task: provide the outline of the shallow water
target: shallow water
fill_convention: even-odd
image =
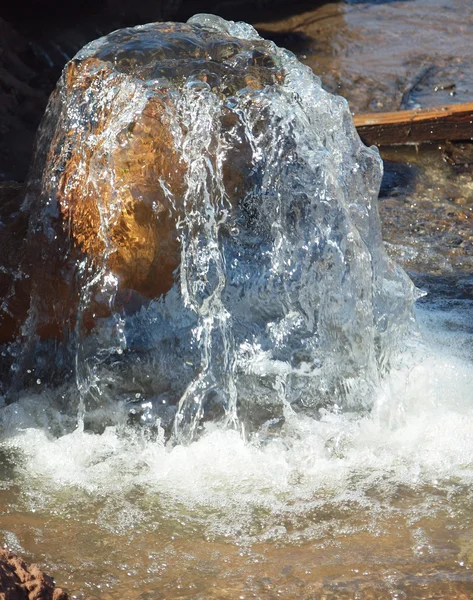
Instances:
[[[348,99],[353,112],[385,111],[470,101],[473,88],[472,65],[473,33],[473,5],[467,0],[390,0],[382,2],[353,0],[345,3],[331,2],[281,21],[261,23],[256,26],[268,35],[271,31],[282,45],[289,45],[321,78],[328,90],[341,94]]]
[[[425,342],[406,357],[406,367],[391,377],[370,416],[327,414],[320,422],[296,417],[286,424],[286,431],[263,444],[243,442],[236,432],[214,429],[188,447],[166,446],[160,435],[110,428],[100,436],[77,431],[57,439],[35,426],[9,435],[3,443],[0,528],[6,545],[47,567],[79,598],[320,598],[467,598],[473,593],[471,486],[473,474],[471,359],[471,300],[422,308],[418,314]],[[35,397],[8,408],[12,421],[43,411]]]
[[[378,393],[370,415],[328,413],[319,421],[289,414],[282,431],[245,441],[235,432],[209,427],[202,438],[186,447],[168,445],[159,430],[139,431],[121,424],[98,435],[74,430],[68,419],[59,415],[44,395],[24,397],[19,403],[2,408],[3,440],[0,450],[0,533],[3,543],[49,570],[77,598],[131,599],[186,598],[410,598],[469,598],[473,596],[473,521],[471,484],[473,477],[473,390],[471,383],[473,349],[473,282],[471,276],[470,175],[443,162],[441,151],[431,147],[420,150],[386,150],[383,157],[391,161],[392,180],[385,185],[380,207],[388,250],[430,294],[418,302],[419,335],[414,337],[399,366]],[[379,18],[377,11],[396,11],[433,6],[433,2],[393,2],[364,11],[365,27]],[[68,433],[58,439],[47,430],[55,434],[62,429]],[[466,28],[469,7],[464,2]]]

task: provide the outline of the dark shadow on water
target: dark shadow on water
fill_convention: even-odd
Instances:
[[[228,19],[239,20],[243,20],[253,23],[260,21],[275,21],[308,11],[312,11],[323,5],[335,1],[333,0],[296,0],[289,2],[282,0],[226,0],[218,2],[210,0],[208,1],[193,0],[182,3],[182,12],[186,14],[194,8],[201,7],[208,7],[208,11]],[[401,1],[403,0],[340,0],[338,4],[357,5],[366,5],[387,4]]]
[[[330,0],[296,0],[289,2],[282,0],[225,0],[221,1],[209,0],[194,0],[186,1],[184,0],[178,13],[176,18],[184,20],[199,12],[209,12],[220,16],[226,19],[237,20],[242,20],[250,23],[274,21],[286,18],[290,16],[312,10],[327,3]]]
[[[359,5],[363,4],[368,5],[374,5],[389,4],[398,2],[403,1],[413,2],[416,0],[343,0],[344,5],[345,4],[352,5]]]
[[[379,199],[395,196],[401,193],[411,190],[414,184],[419,171],[417,167],[411,164],[402,163],[386,160],[383,161],[384,169],[383,177],[379,194]]]
[[[91,26],[106,28],[107,20],[114,24],[121,21],[121,27],[161,20],[186,20],[194,14],[205,12],[216,14],[227,19],[242,20],[252,23],[260,21],[273,21],[315,9],[334,0],[294,0],[290,2],[283,0],[183,0],[177,2],[162,0],[136,0],[132,3],[128,0],[87,0],[72,6],[59,0],[39,0],[32,3],[6,3],[0,10],[1,17],[20,29],[27,27],[31,33],[42,28],[43,22],[47,29],[57,22],[70,27],[73,13],[75,26],[80,27],[85,26],[86,22]],[[393,3],[401,0],[340,0],[339,4],[356,5],[364,4],[368,5]]]
[[[459,274],[438,275],[409,272],[411,278],[419,289],[423,290],[428,293],[418,300],[418,304],[429,306],[434,304],[436,309],[450,308],[452,304],[460,302],[464,305],[467,304],[473,306],[473,275],[461,273]]]
[[[287,49],[296,54],[309,53],[313,52],[313,48],[315,43],[315,40],[301,31],[275,31],[264,28],[257,28],[259,34],[264,38],[272,41],[279,46]]]

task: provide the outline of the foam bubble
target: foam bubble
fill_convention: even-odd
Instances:
[[[446,490],[453,480],[467,486],[473,482],[473,391],[470,383],[471,362],[459,352],[457,344],[453,349],[445,343],[452,330],[452,314],[422,313],[419,320],[430,327],[435,319],[437,333],[427,346],[419,347],[384,383],[372,412],[365,416],[327,411],[320,420],[289,414],[282,430],[275,436],[256,436],[246,442],[238,432],[209,425],[203,437],[187,446],[166,444],[162,430],[135,429],[124,426],[109,427],[101,434],[88,433],[78,429],[57,437],[50,434],[44,424],[46,409],[40,411],[41,397],[23,399],[18,405],[2,408],[2,422],[8,447],[21,451],[23,458],[18,468],[23,476],[35,474],[34,485],[42,492],[35,497],[46,503],[61,488],[75,488],[77,492],[102,497],[123,496],[139,488],[145,506],[157,498],[167,512],[192,511],[208,532],[233,534],[243,528],[249,536],[258,514],[258,539],[289,534],[280,524],[283,520],[292,522],[299,535],[314,526],[313,520],[307,519],[306,526],[294,525],[299,518],[323,507],[325,511],[355,505],[364,510],[372,510],[382,501],[386,503],[400,485],[412,490],[430,487]],[[457,334],[467,343],[468,333],[459,328]],[[62,418],[50,410],[49,419]],[[212,511],[212,519],[207,519],[207,510]],[[36,417],[31,406],[36,405]]]

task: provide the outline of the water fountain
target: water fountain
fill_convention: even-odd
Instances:
[[[389,259],[382,245],[377,200],[382,168],[377,150],[364,147],[357,136],[346,101],[323,90],[318,79],[291,54],[260,38],[251,26],[200,14],[185,24],[153,24],[117,31],[86,46],[66,67],[43,120],[22,212],[29,218],[22,260],[16,278],[28,292],[29,305],[12,338],[2,348],[13,366],[9,392],[0,408],[0,532],[12,550],[38,554],[79,597],[92,594],[106,599],[280,597],[350,591],[374,590],[375,597],[401,597],[410,577],[418,586],[417,564],[434,552],[447,565],[470,552],[467,538],[455,537],[459,552],[446,550],[441,531],[466,510],[471,455],[469,363],[438,348],[433,352],[417,341],[412,308],[418,293],[405,273]],[[439,325],[439,315],[427,312],[422,318],[432,332]],[[461,442],[464,452],[459,458],[452,437]],[[402,551],[412,533],[416,546]],[[463,349],[472,340],[462,332]],[[445,410],[439,399],[450,396]]]
[[[117,31],[86,46],[66,67],[40,127],[35,160],[23,209],[31,215],[27,240],[32,300],[23,333],[25,340],[16,379],[49,382],[60,376],[74,375],[84,415],[102,414],[110,404],[132,404],[143,420],[173,421],[177,440],[192,439],[203,419],[217,419],[252,430],[269,420],[283,420],[285,411],[305,412],[317,418],[320,409],[364,410],[372,407],[373,395],[398,352],[410,323],[414,292],[410,281],[383,251],[376,202],[382,167],[377,150],[365,148],[356,134],[346,102],[323,91],[319,80],[291,54],[260,38],[250,26],[203,15],[181,25],[155,24]],[[37,270],[37,256],[42,255],[44,268]],[[52,343],[62,351],[51,353]]]

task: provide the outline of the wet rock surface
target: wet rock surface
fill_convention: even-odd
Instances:
[[[180,257],[177,223],[183,216],[184,176],[187,170],[186,162],[177,150],[170,115],[176,110],[172,98],[186,86],[195,86],[225,99],[245,90],[249,93],[283,82],[283,74],[270,57],[268,42],[240,40],[218,32],[206,32],[190,25],[165,23],[121,30],[86,47],[66,68],[50,101],[38,135],[38,149],[29,180],[23,212],[29,215],[30,224],[18,280],[37,297],[40,307],[34,308],[35,328],[40,337],[63,339],[66,331],[73,329],[80,292],[75,269],[77,262],[85,258],[89,267],[96,270],[105,267],[118,279],[120,292],[117,301],[128,306],[165,294],[171,288]],[[249,145],[242,142],[229,152],[223,168],[223,181],[233,205],[244,196],[250,165],[248,159]],[[94,298],[84,320],[86,329],[93,328],[95,319],[110,313],[107,303]],[[222,118],[222,127],[235,127],[235,116],[229,109]],[[40,273],[34,268],[40,255],[43,267]]]
[[[35,565],[29,565],[19,557],[7,550],[0,549],[0,600],[69,600],[68,594],[60,588],[56,587],[53,579],[44,573]]]

